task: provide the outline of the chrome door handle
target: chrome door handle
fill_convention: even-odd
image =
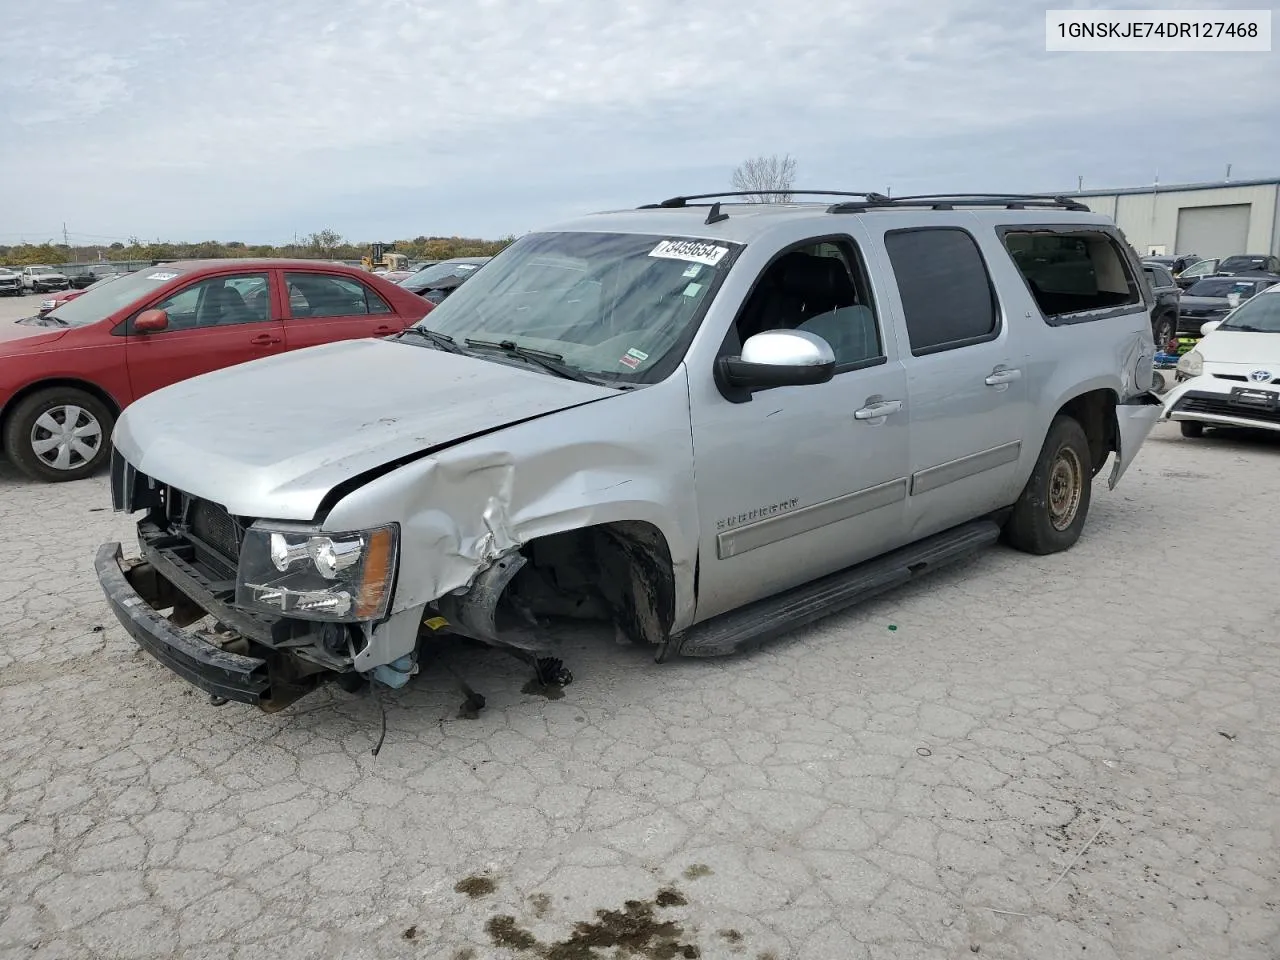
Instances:
[[[898,412],[902,409],[903,401],[899,400],[891,400],[889,401],[880,401],[872,403],[855,411],[854,418],[862,421],[878,419]]]
[[[997,368],[985,379],[985,383],[990,386],[1004,385],[1019,380],[1022,376],[1021,371],[1017,369]]]

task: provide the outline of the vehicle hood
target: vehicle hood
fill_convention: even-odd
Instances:
[[[1227,364],[1247,366],[1251,368],[1274,368],[1280,377],[1280,333],[1258,333],[1215,330],[1197,344],[1197,349],[1204,358],[1206,364]]]
[[[503,427],[618,394],[613,388],[561,379],[541,372],[410,343],[365,339],[329,344],[257,360],[183,381],[145,396],[126,409],[116,426],[112,441],[122,455],[142,473],[194,495],[220,503],[233,514],[289,520],[312,520],[330,488],[370,470]]]
[[[1230,302],[1224,297],[1186,296],[1185,293],[1180,299],[1179,308],[1181,314],[1192,316],[1224,311],[1230,308]]]
[[[13,321],[0,324],[0,354],[16,352],[16,348],[25,348],[55,341],[65,335],[69,328],[52,325],[45,325]]]

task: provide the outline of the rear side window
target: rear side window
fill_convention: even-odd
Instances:
[[[361,283],[351,278],[325,274],[301,273],[285,273],[285,279],[289,293],[292,316],[297,319],[335,317],[391,313],[390,307],[378,295]]]
[[[992,340],[998,334],[998,318],[995,294],[985,263],[974,239],[967,231],[957,228],[924,228],[888,232],[884,240],[901,298],[912,354],[918,356]]]
[[[1102,232],[1007,231],[1004,237],[1005,245],[1045,318],[1050,322],[1071,322],[1090,312],[1122,309],[1142,303],[1143,299],[1138,283],[1132,275],[1123,253],[1114,238]]]

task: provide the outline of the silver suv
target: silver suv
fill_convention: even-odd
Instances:
[[[114,434],[111,486],[116,510],[146,512],[138,526],[141,558],[124,561],[119,543],[101,546],[96,572],[116,616],[147,651],[214,697],[278,708],[328,678],[350,689],[405,683],[443,633],[467,636],[521,656],[547,684],[570,679],[553,650],[557,620],[594,617],[663,658],[728,654],[767,640],[997,541],[1040,555],[1073,546],[1087,518],[1092,480],[1113,455],[1112,486],[1132,461],[1162,407],[1152,393],[1151,295],[1136,256],[1112,221],[1067,198],[970,196],[886,197],[827,193],[824,203],[722,203],[730,194],[678,198],[634,210],[598,214],[520,238],[414,327],[388,339],[338,342],[193,378],[140,399],[121,416]]]

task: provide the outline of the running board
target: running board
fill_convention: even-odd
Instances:
[[[1001,528],[989,519],[958,526],[903,548],[696,624],[673,642],[674,651],[682,656],[711,657],[740,652],[760,645],[831,614],[913,580],[916,576],[963,558],[997,541]]]

